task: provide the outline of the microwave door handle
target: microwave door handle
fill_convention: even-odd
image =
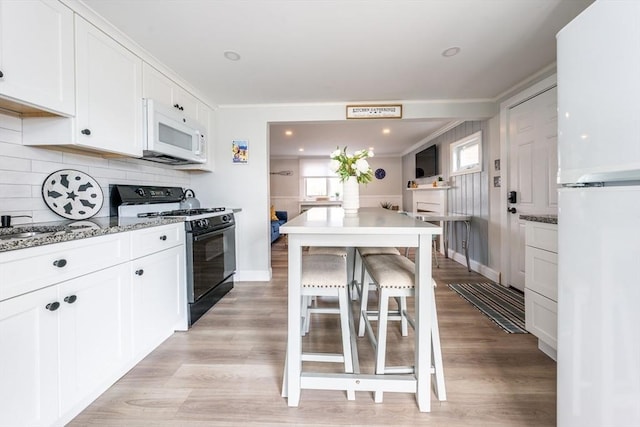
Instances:
[[[195,154],[198,155],[202,155],[204,151],[204,137],[206,136],[198,131],[197,134],[197,145]]]

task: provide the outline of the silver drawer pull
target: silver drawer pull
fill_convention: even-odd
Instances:
[[[66,259],[58,259],[60,260],[55,260],[53,263],[53,265],[60,268],[65,267],[67,263]]]

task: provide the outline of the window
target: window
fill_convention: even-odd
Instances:
[[[480,172],[482,169],[482,132],[480,131],[473,134],[453,143],[450,145],[451,159],[451,175],[458,175],[476,172]]]
[[[331,197],[339,195],[342,191],[342,185],[337,177],[308,177],[304,178],[305,194],[305,198],[310,199],[317,197],[324,197],[326,196]]]

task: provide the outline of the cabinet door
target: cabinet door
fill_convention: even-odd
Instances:
[[[142,94],[143,98],[151,99],[166,106],[173,106],[173,88],[175,87],[175,83],[167,77],[145,62],[142,63],[142,75],[143,85]]]
[[[182,245],[131,261],[133,296],[133,314],[134,354],[138,355],[145,354],[170,336],[186,313],[184,245]]]
[[[174,104],[177,104],[180,111],[183,116],[186,123],[190,123],[194,124],[198,123],[198,106],[200,103],[197,98],[187,91],[180,86],[176,86],[174,93]]]
[[[94,399],[120,377],[128,361],[132,359],[131,332],[131,303],[130,276],[128,264],[125,263],[62,283],[60,287],[60,374],[61,411],[63,415],[79,403],[85,403]]]
[[[52,311],[46,308],[48,304],[58,301],[56,287],[52,287],[0,302],[0,426],[30,426],[51,425],[58,417],[58,310]]]
[[[142,153],[142,101],[141,74],[142,60],[82,18],[76,16],[76,63],[77,85],[77,119],[75,124],[76,140],[79,145],[104,151],[139,157]]]
[[[18,100],[48,110],[70,116],[75,113],[74,87],[74,67],[73,12],[58,1],[27,1],[1,0],[0,5],[0,72],[0,94],[14,100]]]

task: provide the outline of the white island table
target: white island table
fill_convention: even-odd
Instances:
[[[415,393],[419,409],[423,412],[430,412],[431,376],[431,353],[430,330],[433,289],[431,279],[431,247],[433,234],[441,234],[441,227],[392,211],[380,208],[361,208],[356,216],[345,216],[342,208],[313,208],[281,226],[280,232],[288,235],[288,312],[287,381],[286,388],[289,406],[298,406],[302,389],[373,391]],[[415,302],[415,368],[413,374],[390,374],[380,375],[360,373],[350,374],[339,373],[331,374],[324,373],[302,372],[301,349],[301,277],[302,249],[306,246],[330,246],[361,247],[366,246],[411,247],[417,248],[415,257],[416,275]]]

